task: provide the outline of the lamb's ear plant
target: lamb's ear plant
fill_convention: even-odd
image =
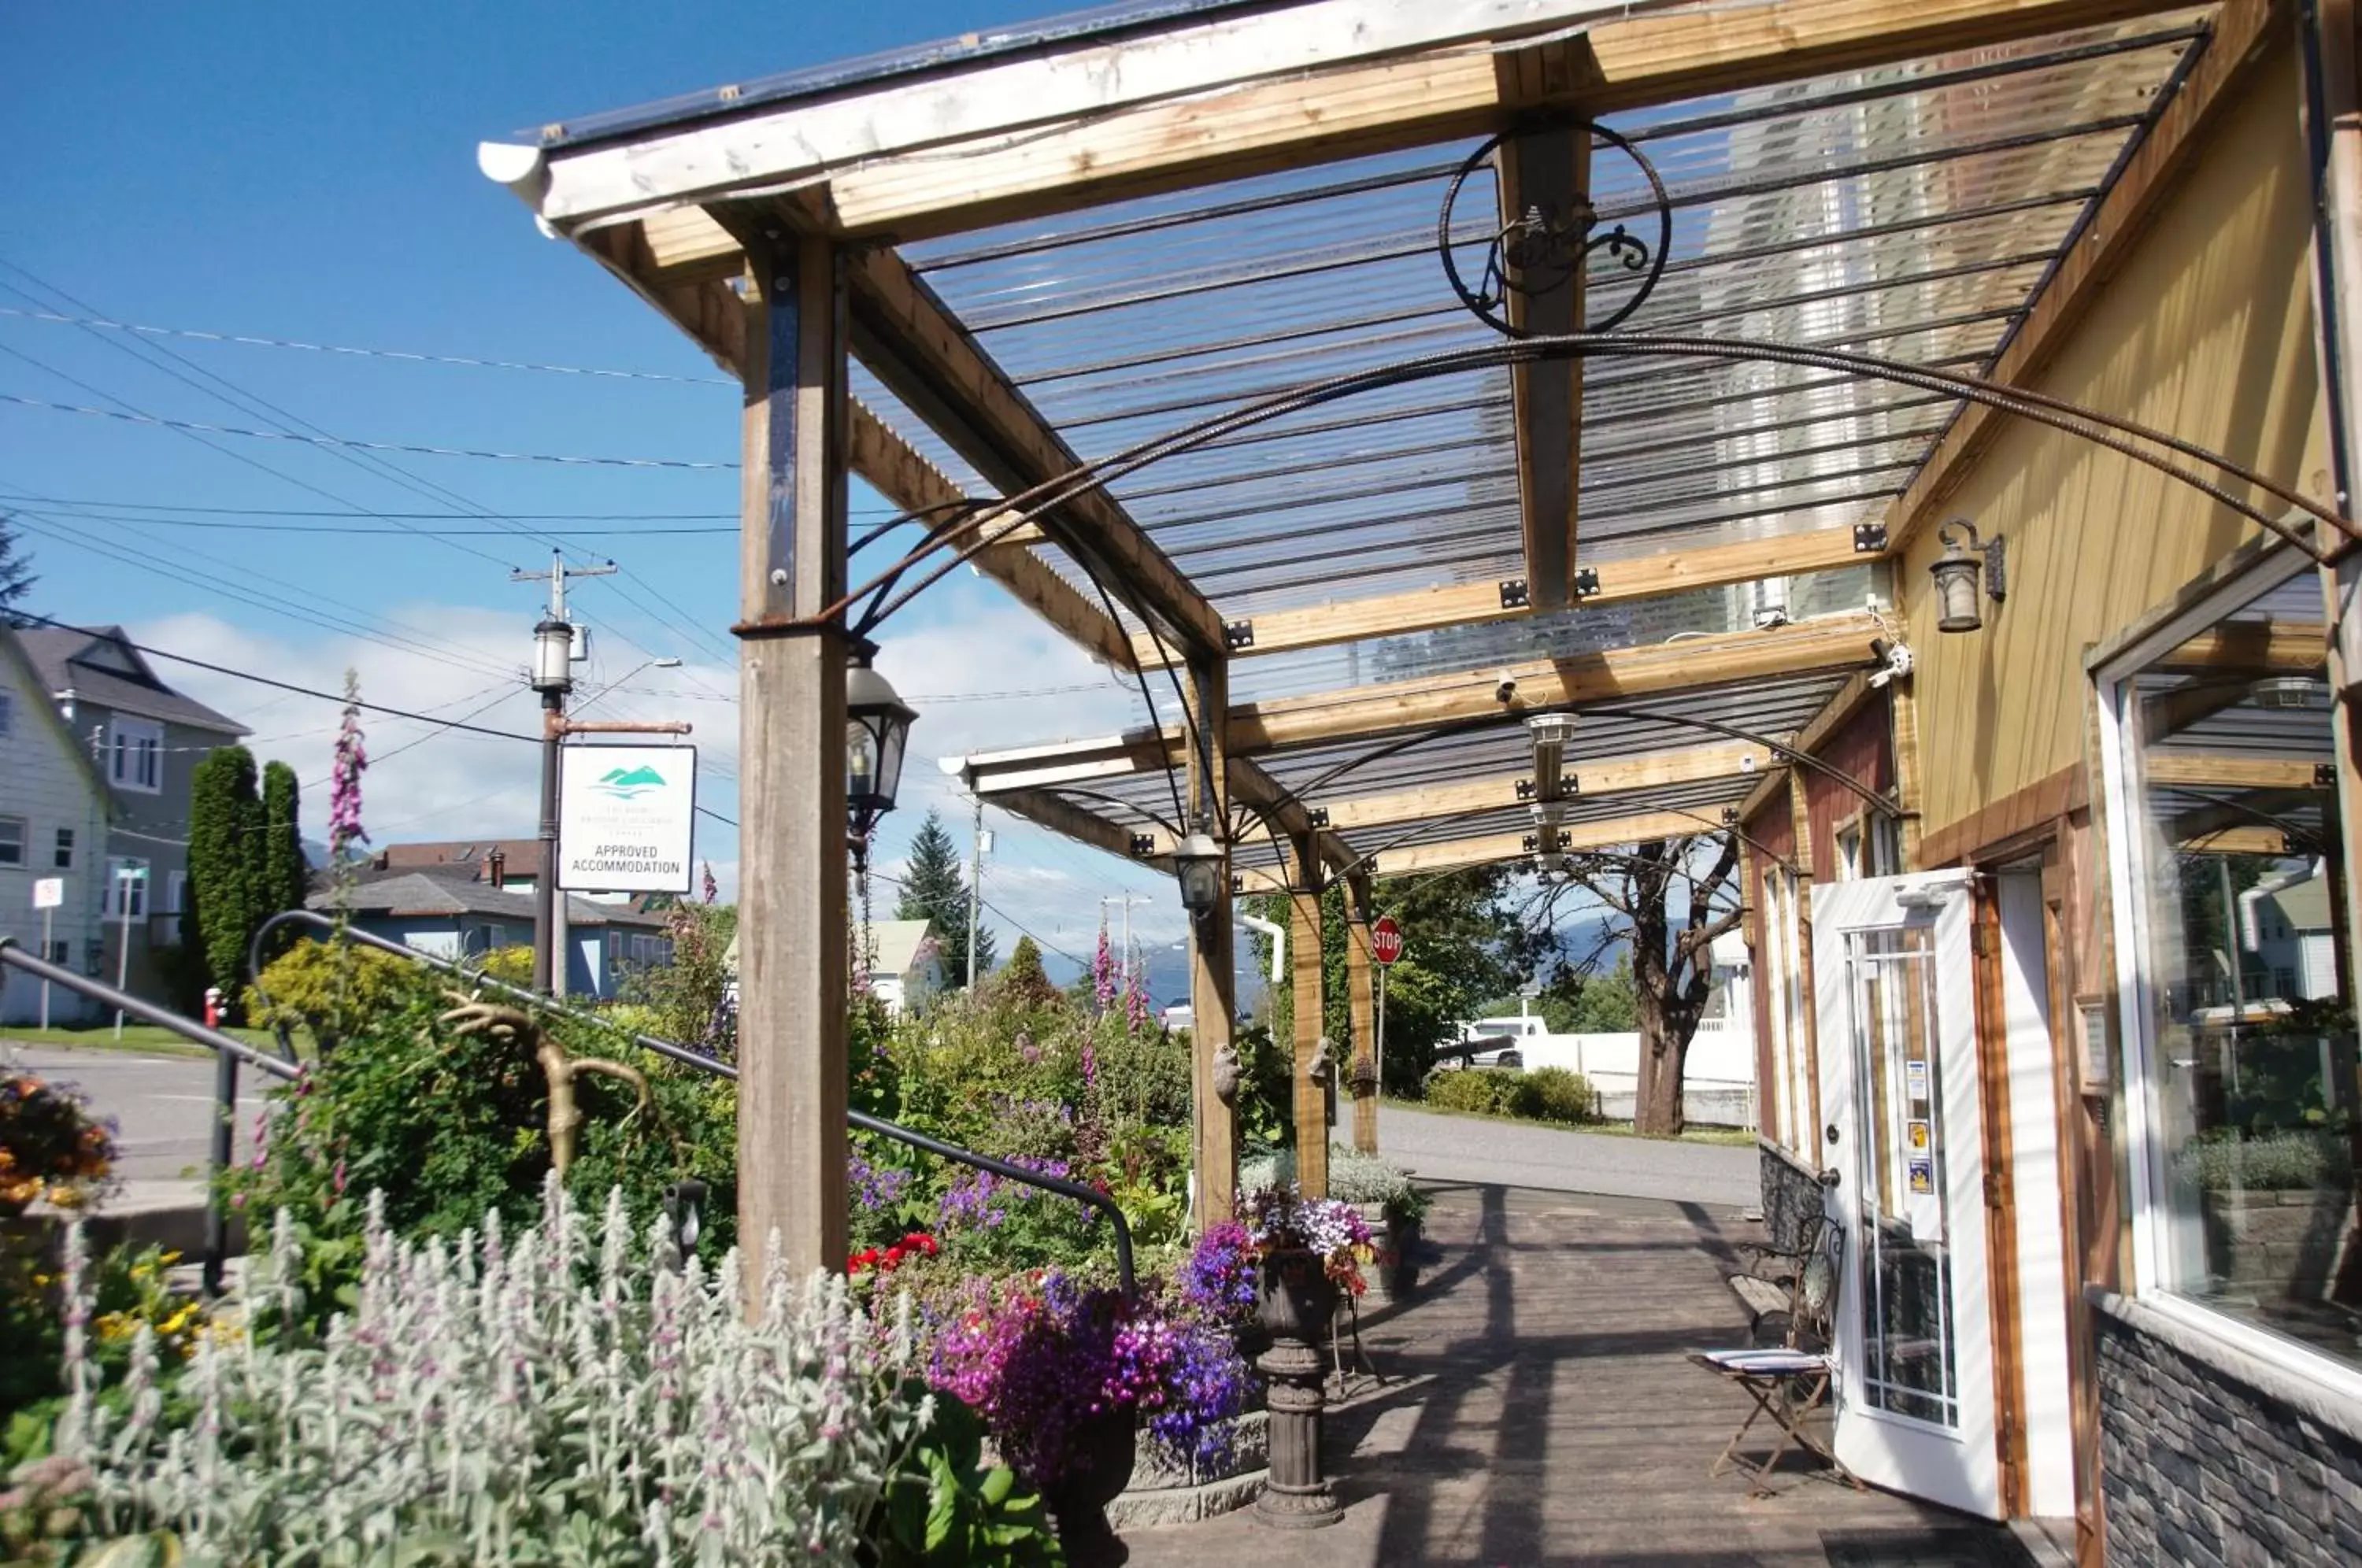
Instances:
[[[934,1416],[934,1401],[916,1380],[907,1306],[872,1321],[834,1275],[765,1279],[760,1313],[749,1320],[735,1252],[712,1271],[674,1253],[660,1226],[636,1237],[618,1193],[592,1224],[551,1180],[539,1221],[509,1234],[495,1217],[453,1243],[397,1240],[372,1196],[357,1308],[308,1332],[298,1241],[282,1217],[248,1286],[244,1315],[196,1348],[178,1391],[188,1419],[167,1419],[152,1336],[136,1340],[121,1408],[96,1401],[79,1293],[67,1305],[69,1410],[58,1431],[61,1455],[89,1469],[82,1504],[87,1540],[171,1531],[191,1564],[389,1562],[647,1564],[853,1561],[874,1534],[887,1486]]]

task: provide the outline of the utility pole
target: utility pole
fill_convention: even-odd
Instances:
[[[1128,892],[1120,896],[1103,896],[1100,900],[1103,911],[1109,904],[1120,904],[1122,910],[1121,931],[1121,948],[1123,955],[1123,970],[1129,985],[1133,959],[1131,923],[1131,910],[1135,904],[1145,905],[1151,901],[1146,896]],[[1142,981],[1144,988],[1145,979],[1144,973]]]
[[[971,996],[975,994],[978,966],[978,926],[981,904],[981,864],[983,856],[990,847],[990,836],[983,828],[983,808],[980,794],[974,794],[972,853],[966,932],[966,986]]]
[[[566,907],[557,889],[560,749],[566,732],[565,703],[571,691],[574,629],[567,618],[565,593],[568,578],[611,575],[618,569],[613,560],[590,567],[568,567],[560,551],[553,550],[551,568],[546,572],[511,571],[511,581],[549,581],[550,594],[547,616],[535,626],[532,687],[541,695],[544,716],[539,828],[540,865],[535,882],[534,990],[544,995],[563,995],[565,984]]]

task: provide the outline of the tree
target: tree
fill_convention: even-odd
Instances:
[[[258,792],[254,756],[241,745],[214,750],[198,764],[192,776],[186,896],[182,922],[182,945],[201,955],[206,980],[233,998],[239,993],[248,943],[261,917],[258,912],[265,860],[264,809]]]
[[[946,957],[945,967],[952,988],[964,988],[967,972],[969,896],[959,853],[937,812],[931,809],[915,834],[896,912],[897,920],[929,920]],[[994,966],[994,938],[988,927],[978,927],[976,946],[978,974]]]
[[[1635,1025],[1640,1036],[1635,1127],[1642,1134],[1676,1137],[1683,1130],[1683,1081],[1686,1055],[1711,990],[1714,940],[1736,927],[1742,912],[1736,900],[1718,902],[1730,888],[1738,865],[1737,837],[1725,834],[1715,840],[1688,836],[1641,844],[1629,855],[1583,856],[1572,861],[1568,886],[1584,889],[1618,917],[1600,942],[1628,938]],[[1672,905],[1678,887],[1683,907],[1677,921]]]
[[[21,550],[18,533],[12,525],[13,514],[0,512],[0,624],[17,624],[21,619],[15,607],[39,580],[30,570],[28,558]]]
[[[1047,976],[1038,945],[1031,935],[1021,935],[1008,962],[994,977],[995,990],[1019,1006],[1031,1009],[1055,1006],[1065,1000],[1065,995]]]
[[[262,775],[262,849],[253,911],[258,924],[282,911],[302,907],[309,889],[308,867],[301,842],[299,783],[293,768],[275,760],[265,767]]]
[[[1638,1003],[1629,955],[1619,955],[1615,967],[1605,974],[1561,963],[1540,998],[1540,1010],[1549,1029],[1555,1032],[1593,1033],[1629,1032],[1637,1029]]]

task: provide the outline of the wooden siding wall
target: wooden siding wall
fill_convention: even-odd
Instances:
[[[2006,537],[2008,601],[1984,606],[1985,628],[1965,635],[1937,633],[1928,566],[1940,550],[1933,527],[1915,537],[1895,577],[1915,653],[1929,836],[2081,759],[2088,690],[2081,653],[2170,594],[2253,530],[2195,491],[2078,437],[2020,423],[2007,428],[1945,504],[1942,516],[1967,516],[1986,537]],[[2284,42],[2257,70],[2202,157],[2036,385],[2042,391],[2175,432],[2319,495],[2329,490],[2308,290],[2310,214],[2295,50]]]
[[[1888,692],[1882,690],[1871,695],[1850,718],[1829,735],[1816,754],[1827,765],[1875,792],[1886,792],[1893,787],[1894,774],[1891,728],[1892,710]],[[1817,769],[1804,771],[1810,828],[1812,867],[1817,877],[1835,878],[1838,864],[1835,848],[1838,825],[1867,810],[1862,798]]]

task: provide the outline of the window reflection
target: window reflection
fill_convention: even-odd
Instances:
[[[2167,1288],[2353,1359],[2362,1360],[2362,1246],[2355,1234],[2357,1065],[2335,791],[2334,748],[2319,585],[2303,572],[2164,655],[2124,685],[2121,710],[2135,808],[2136,886],[2146,907],[2142,966],[2148,1042],[2147,1093],[2156,1131],[2147,1155],[2159,1200],[2159,1276]]]

